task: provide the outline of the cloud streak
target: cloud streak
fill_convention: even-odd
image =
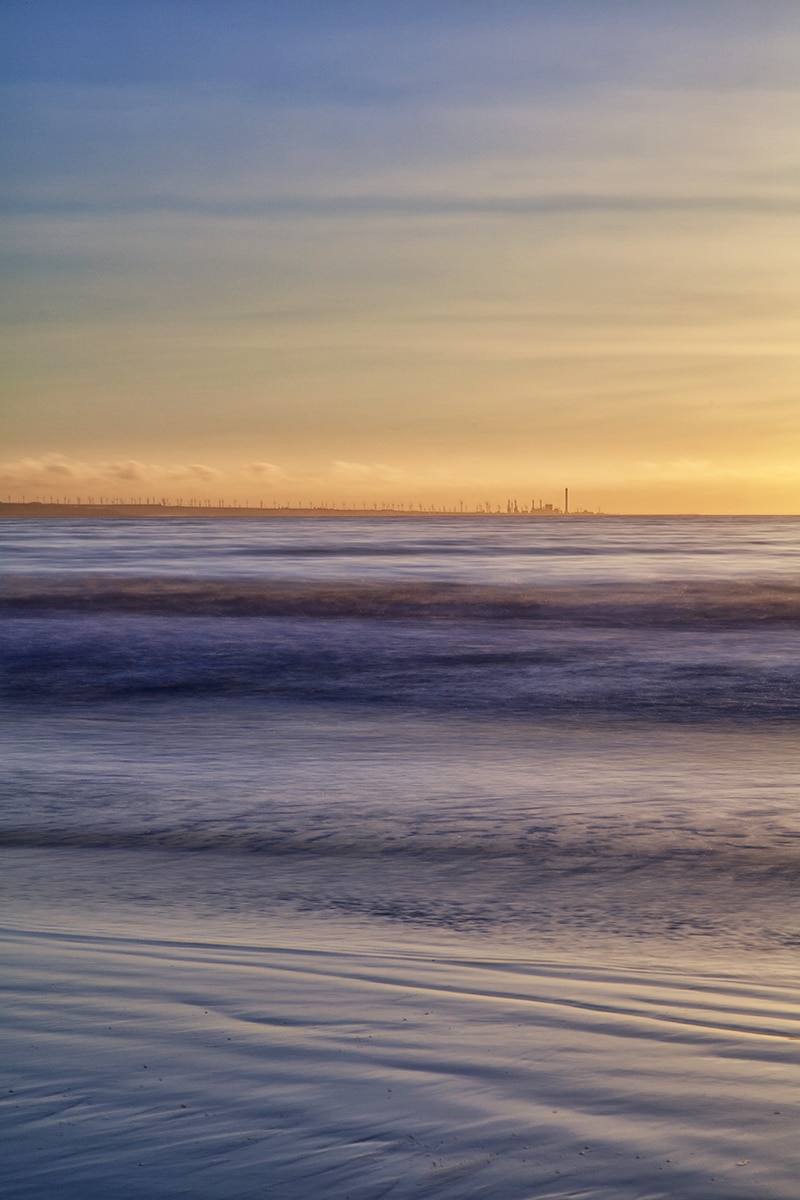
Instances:
[[[531,196],[488,196],[469,198],[457,195],[411,196],[369,195],[339,196],[298,196],[262,201],[214,201],[196,197],[152,196],[133,200],[120,197],[104,200],[37,199],[0,201],[0,213],[55,216],[159,214],[251,219],[268,218],[316,218],[328,216],[494,216],[526,217],[540,215],[611,213],[632,214],[711,213],[797,216],[797,197],[749,194],[673,195],[554,193]]]
[[[196,463],[162,465],[134,460],[82,461],[54,452],[38,457],[25,457],[0,463],[0,487],[16,487],[23,486],[44,487],[104,485],[120,484],[155,485],[171,483],[184,484],[208,484],[223,479],[223,472],[215,467]]]

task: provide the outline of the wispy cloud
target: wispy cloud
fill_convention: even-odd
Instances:
[[[789,461],[717,460],[706,458],[685,458],[659,461],[644,461],[635,466],[632,473],[634,478],[643,483],[668,483],[713,485],[718,483],[755,482],[800,482],[800,465]]]
[[[289,477],[283,468],[271,462],[263,461],[256,461],[248,464],[245,469],[248,474],[260,480],[267,482],[276,481],[286,481]]]
[[[372,463],[352,462],[341,460],[335,460],[332,464],[331,472],[335,480],[353,484],[376,483],[398,484],[406,477],[402,470],[379,462]]]
[[[47,454],[39,458],[27,457],[0,463],[0,481],[7,484],[26,483],[48,483],[67,482],[84,478],[86,470],[85,464],[68,459],[58,454]]]
[[[39,457],[25,457],[0,463],[0,486],[18,486],[49,487],[109,484],[127,484],[154,485],[170,483],[213,483],[223,477],[223,472],[216,468],[198,463],[165,465],[138,461],[133,459],[89,462],[73,459],[58,453],[50,453]]]
[[[216,200],[193,196],[157,196],[68,199],[55,196],[48,198],[0,199],[0,213],[50,216],[159,214],[251,219],[266,219],[272,217],[373,216],[519,216],[606,213],[638,214],[695,213],[797,215],[796,196],[738,193],[697,195],[577,192],[514,196],[412,195],[293,196],[266,200]]]

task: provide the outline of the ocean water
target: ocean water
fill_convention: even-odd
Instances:
[[[637,939],[674,934],[713,954],[718,942],[779,952],[799,945],[793,893],[799,846],[797,733],[800,711],[800,524],[792,519],[425,519],[6,521],[0,531],[4,736],[1,835],[5,846],[60,855],[59,886],[82,893],[89,849],[120,851],[101,886],[124,915],[133,878],[137,904],[159,915],[185,911],[247,923],[279,908],[377,919],[404,927],[557,937],[609,930]],[[33,892],[44,903],[49,888],[38,878]]]
[[[797,731],[800,717],[800,525],[793,519],[427,519],[7,520],[0,531],[4,736],[1,836],[7,850],[47,851],[28,900],[51,907],[52,855],[59,855],[59,904],[100,904],[127,920],[133,909],[243,924],[293,909],[416,930],[468,930],[488,937],[581,938],[609,933],[636,941],[671,937],[705,957],[721,947],[794,954],[800,939],[794,893],[800,838]]]
[[[52,937],[146,938],[149,945],[195,945],[406,956],[400,991],[448,957],[537,973],[587,1011],[625,1015],[646,971],[661,1014],[700,992],[707,998],[681,1027],[744,1040],[732,1054],[747,1071],[695,1078],[686,1059],[687,1086],[785,1104],[792,1004],[785,990],[759,1002],[757,988],[790,988],[800,950],[797,872],[800,855],[800,521],[788,518],[309,518],[4,521],[1,526],[2,764],[0,897],[6,927]],[[786,1146],[745,1180],[751,1156],[728,1144],[730,1130],[763,1118],[719,1110],[674,1188],[638,1181],[534,1186],[506,1144],[513,1173],[477,1183],[470,1174],[414,1177],[408,1195],[792,1196]],[[644,1095],[662,1097],[661,1129],[676,1129],[682,1101],[671,1072],[675,1025],[647,1045],[673,1046],[613,1093],[628,1098],[627,1133]],[[378,1196],[391,1154],[383,1145],[383,1165],[345,1155],[333,1165],[325,1194]],[[585,1096],[574,1081],[571,1112],[593,1110],[592,1139],[640,1161],[618,1129],[609,1137],[595,1064]],[[475,1013],[450,1017],[451,1079],[470,1078]],[[278,1196],[322,1195],[297,1159],[277,1159]],[[525,1000],[532,984],[440,984],[442,993]],[[559,1026],[570,1045],[556,1062],[552,1023],[546,1040],[554,1059],[545,1089],[576,1064],[572,1016]],[[84,1197],[108,1181],[98,1165],[77,1172]],[[192,1186],[194,1196],[250,1194],[223,1181]],[[373,959],[336,974],[337,981],[377,977]],[[497,1054],[510,1018],[506,1012],[487,1036],[487,1055]],[[587,998],[602,972],[619,972],[603,1002]],[[501,1119],[501,1101],[486,1097],[481,1137]],[[34,1189],[29,1176],[8,1194],[45,1195],[56,1174]],[[687,1142],[710,1117],[713,1105],[676,1135]],[[603,1053],[619,1067],[629,1031]],[[305,1105],[305,1127],[324,1127]],[[459,1020],[466,1042],[453,1049]]]

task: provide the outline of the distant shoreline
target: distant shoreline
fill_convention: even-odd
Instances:
[[[74,518],[119,519],[142,518],[153,519],[176,518],[204,519],[213,518],[237,519],[324,518],[407,518],[427,519],[445,516],[449,518],[507,520],[559,520],[643,518],[698,519],[702,518],[741,519],[798,519],[799,513],[738,513],[734,514],[706,513],[600,513],[582,510],[565,513],[561,510],[538,509],[515,512],[491,512],[450,508],[410,509],[365,507],[361,508],[264,506],[220,506],[141,504],[82,504],[0,501],[0,518]]]
[[[425,518],[435,517],[541,519],[598,517],[607,515],[580,511],[565,514],[561,511],[536,510],[514,513],[451,509],[443,507],[439,509],[357,508],[315,507],[264,507],[139,504],[84,504],[29,502],[0,502],[0,517],[61,518],[148,518],[155,519],[169,517],[204,518],[220,518],[347,517]]]

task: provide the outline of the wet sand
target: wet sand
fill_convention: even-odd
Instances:
[[[3,932],[3,1194],[6,1198],[123,1199],[184,1196],[202,1200],[275,1196],[283,1199],[404,1197],[471,1198],[591,1197],[600,1200],[654,1197],[796,1200],[800,1158],[797,1140],[798,1009],[790,980],[765,982],[738,976],[603,965],[602,949],[595,962],[534,961],[466,939],[379,947],[342,925],[298,919],[275,922],[268,945],[201,939],[201,929],[130,932],[68,929],[8,929]]]

